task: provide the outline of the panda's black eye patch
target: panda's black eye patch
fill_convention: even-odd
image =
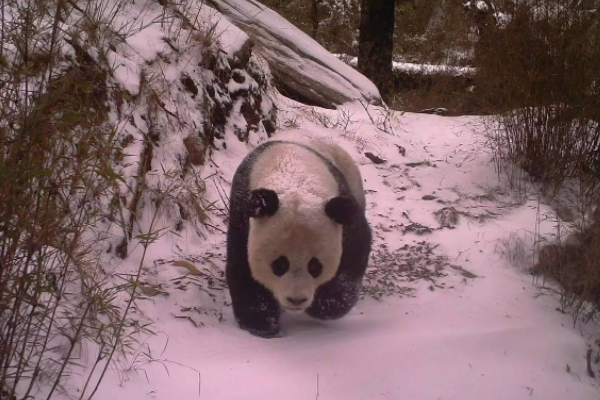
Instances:
[[[279,277],[283,276],[289,269],[289,260],[284,256],[280,256],[280,257],[273,261],[271,265],[272,270],[275,275]]]
[[[309,261],[308,266],[308,271],[314,279],[320,276],[322,272],[323,268],[323,266],[320,261],[316,258],[313,258]]]

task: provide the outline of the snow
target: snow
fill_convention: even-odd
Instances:
[[[479,0],[477,1],[468,1],[462,5],[467,9],[472,9],[470,8],[475,7],[478,11],[482,12],[486,12],[489,11],[489,7],[487,3],[485,1]]]
[[[403,62],[393,61],[393,70],[408,73],[431,74],[447,74],[455,76],[470,76],[476,74],[476,68],[470,67],[463,67],[444,64],[413,63],[409,62]],[[346,55],[341,54],[336,56],[339,58],[346,61],[350,66],[356,66],[358,61],[356,57],[349,57]]]
[[[489,6],[487,5],[485,1],[480,1],[482,0],[478,1],[477,1],[475,6],[479,11],[486,12],[489,10]]]
[[[218,12],[206,6],[204,12],[207,17],[207,21],[205,23],[207,26],[214,25],[215,29],[215,35],[218,39],[220,46],[220,48],[227,52],[228,56],[233,56],[242,49],[245,43],[249,40],[249,36],[244,32],[231,23]]]
[[[107,57],[112,68],[114,77],[120,85],[132,95],[137,95],[139,91],[141,71],[139,64],[131,60],[121,56],[115,52],[109,51]]]
[[[538,296],[525,269],[511,265],[502,250],[520,242],[528,254],[533,246],[530,233],[535,229],[538,212],[545,221],[538,228],[541,234],[550,238],[553,230],[552,212],[547,206],[513,192],[496,174],[487,148],[483,119],[476,117],[445,117],[395,112],[391,117],[395,132],[382,132],[373,123],[384,117],[385,110],[369,107],[351,105],[345,110],[352,120],[335,138],[358,162],[366,184],[368,217],[374,230],[374,253],[384,245],[391,251],[405,245],[425,241],[437,247],[434,253],[446,256],[452,263],[478,276],[474,279],[465,278],[456,270],[445,268],[446,276],[432,282],[420,280],[399,282],[413,290],[411,297],[364,298],[346,318],[325,323],[302,316],[283,316],[284,338],[263,340],[237,328],[225,290],[214,290],[211,298],[206,291],[209,286],[218,286],[218,279],[201,290],[189,283],[181,290],[185,268],[173,266],[168,260],[191,260],[199,270],[217,277],[224,267],[225,234],[213,230],[203,241],[186,229],[180,235],[165,235],[149,251],[145,264],[154,281],[170,294],[138,302],[136,313],[153,319],[155,335],[147,337],[137,353],[108,373],[95,398],[100,399],[241,399],[367,399],[371,398],[462,399],[598,399],[598,386],[586,373],[585,353],[591,328],[585,325],[574,329],[570,317],[556,311],[558,300],[550,296]],[[280,97],[277,101],[281,109],[280,124],[293,119],[303,127],[332,135],[316,123],[315,115],[327,116],[334,122],[343,112],[303,107]],[[448,206],[473,215],[494,216],[481,222],[461,216],[455,229],[439,229],[421,236],[398,229],[411,221],[435,228],[439,227],[432,213]],[[213,159],[226,186],[249,147],[227,132],[227,148],[216,152]],[[389,161],[376,166],[363,155],[367,150]],[[81,363],[90,362],[96,357],[92,346],[82,353]],[[140,261],[139,250],[124,262],[133,265]],[[208,315],[183,311],[187,307],[203,309]],[[224,230],[224,217],[211,221]],[[216,197],[214,186],[208,183],[210,195]],[[406,156],[399,155],[398,145],[406,149]],[[68,383],[75,384],[80,378],[74,374]],[[429,194],[444,203],[422,198]]]
[[[497,25],[501,28],[505,28],[511,21],[513,17],[509,14],[503,12],[497,11],[493,14]]]
[[[138,32],[127,39],[127,44],[141,57],[145,60],[148,61],[155,59],[159,54],[166,51],[169,48],[164,39],[165,35],[159,24],[151,24],[142,29]]]
[[[439,64],[416,63],[404,62],[393,62],[393,69],[397,71],[412,73],[439,74],[449,74],[454,76],[473,75],[476,73],[476,69],[472,67],[461,67],[449,65]]]

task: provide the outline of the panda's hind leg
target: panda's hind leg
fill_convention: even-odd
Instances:
[[[317,291],[313,302],[310,307],[306,310],[307,314],[314,318],[322,320],[333,320],[341,318],[349,312],[357,303],[359,296],[360,283],[355,280],[345,278],[342,274],[329,282],[321,286]]]

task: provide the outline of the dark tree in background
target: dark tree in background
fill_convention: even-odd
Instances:
[[[317,36],[318,29],[320,24],[319,8],[321,1],[322,0],[312,0],[312,6],[311,10],[312,18],[312,32],[311,34],[312,38],[316,40]]]
[[[395,17],[395,10],[396,0],[361,0],[361,14],[359,44],[358,55],[358,69],[378,87],[382,96],[387,100],[392,91],[392,82],[393,78],[392,71],[393,40]]]

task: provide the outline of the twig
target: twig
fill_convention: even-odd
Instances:
[[[189,316],[185,315],[175,315],[174,317],[178,319],[184,319],[188,320],[197,328],[199,328],[201,326]]]
[[[203,225],[207,226],[216,230],[224,234],[226,233],[226,231],[216,226],[206,222],[203,222]]]
[[[317,372],[316,383],[316,395],[315,400],[318,400],[319,396],[319,375]]]
[[[213,179],[213,185],[214,183],[215,187],[224,206],[228,216],[230,215],[229,204],[229,198],[225,189],[224,189],[221,181],[217,179],[216,182]]]
[[[592,349],[588,349],[586,357],[587,363],[587,371],[589,376],[593,378],[595,378],[596,377],[591,365],[591,358],[593,350]]]
[[[365,152],[364,155],[375,164],[382,164],[386,162],[387,160],[377,156],[370,152]]]
[[[375,126],[377,125],[370,112],[368,108],[368,101],[365,101],[367,105],[364,104],[362,99],[360,99],[359,102],[366,112],[373,125]],[[364,96],[363,97],[364,99]]]

